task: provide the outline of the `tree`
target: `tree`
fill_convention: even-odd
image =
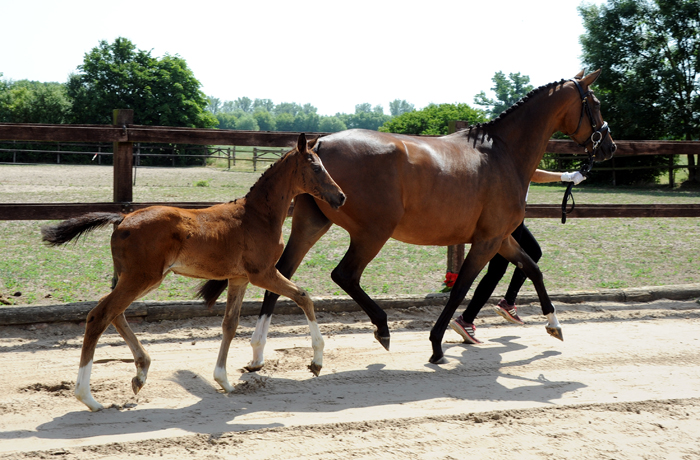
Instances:
[[[210,112],[215,115],[222,111],[222,104],[220,99],[218,98],[212,97],[208,97],[207,100],[207,104],[206,109]]]
[[[260,128],[255,118],[252,115],[246,114],[238,119],[236,123],[236,128],[234,128],[238,130],[255,131],[259,131]]]
[[[389,103],[390,111],[391,116],[395,117],[411,111],[415,110],[414,104],[410,104],[405,100],[396,99]]]
[[[0,122],[61,124],[66,122],[70,109],[70,102],[67,97],[65,85],[52,82],[47,83],[25,80],[5,82],[0,80]]]
[[[274,109],[274,102],[270,99],[260,99],[256,98],[253,103],[253,111],[261,109],[268,112],[272,112]]]
[[[347,126],[336,116],[329,116],[320,118],[319,127],[319,132],[337,132],[342,131],[347,129]]]
[[[235,101],[233,103],[233,111],[239,110],[250,115],[253,111],[253,100],[247,97],[240,97]]]
[[[205,110],[208,100],[200,89],[201,85],[183,59],[178,56],[166,55],[160,59],[152,57],[149,52],[137,49],[128,39],[119,37],[111,44],[104,41],[85,55],[83,64],[77,67],[79,72],[70,76],[67,85],[67,94],[72,102],[71,121],[75,123],[111,124],[112,109],[134,109],[134,120],[135,124],[193,127],[216,127],[217,121],[213,114]]]
[[[442,104],[438,105],[432,104],[420,110],[405,113],[386,122],[378,131],[407,134],[436,135],[441,135],[448,134],[449,121],[467,121],[470,125],[487,121],[486,113],[482,110],[472,108],[466,104],[462,103],[458,104]]]
[[[492,80],[495,85],[490,89],[496,93],[496,99],[488,99],[484,91],[482,91],[474,97],[474,103],[487,108],[491,119],[496,117],[534,89],[532,85],[529,85],[530,80],[529,76],[518,73],[510,73],[507,79],[502,71],[497,71]]]
[[[260,107],[255,109],[252,115],[256,121],[258,125],[260,130],[265,131],[276,131],[276,123],[274,118],[271,113],[264,109]]]
[[[604,69],[597,83],[603,111],[617,139],[673,139],[696,140],[700,137],[700,3],[696,0],[609,0],[607,4],[579,6],[586,33],[580,39],[583,49],[583,62],[587,67]],[[637,162],[662,164],[667,161],[659,156],[647,159],[628,159]],[[700,174],[691,169],[690,181],[700,182]],[[627,173],[631,180],[645,179],[638,173]],[[696,164],[694,155],[688,155],[688,163],[692,166]]]

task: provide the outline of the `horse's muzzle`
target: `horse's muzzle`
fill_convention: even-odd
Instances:
[[[345,202],[346,201],[346,197],[344,193],[340,191],[332,201],[329,201],[329,203],[333,209],[337,209],[341,207]]]

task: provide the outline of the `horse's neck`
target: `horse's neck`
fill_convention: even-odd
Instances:
[[[281,225],[286,217],[290,204],[296,193],[296,188],[293,180],[292,171],[289,162],[291,158],[286,157],[277,162],[266,171],[254,185],[246,196],[246,214],[251,215],[258,215],[272,223],[276,223]]]
[[[517,171],[522,171],[528,183],[543,156],[549,140],[554,133],[561,129],[562,115],[561,109],[562,103],[557,99],[565,96],[558,91],[551,95],[547,92],[543,92],[530,100],[493,126],[491,130],[491,136],[500,140],[505,152],[513,161]]]

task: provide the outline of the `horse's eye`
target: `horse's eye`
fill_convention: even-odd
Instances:
[[[322,167],[319,165],[318,164],[314,164],[313,166],[312,164],[312,170],[316,173],[320,173],[322,171]]]

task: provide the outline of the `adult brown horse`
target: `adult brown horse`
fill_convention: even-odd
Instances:
[[[127,324],[123,311],[134,301],[159,286],[169,272],[196,278],[223,280],[229,287],[227,304],[222,324],[223,337],[214,373],[215,379],[227,393],[233,390],[227,378],[226,367],[227,353],[237,328],[242,301],[248,282],[294,300],[305,313],[310,327],[314,357],[309,367],[316,376],[321,370],[324,344],[315,316],[313,303],[307,294],[278,272],[275,265],[283,251],[282,226],[294,195],[305,193],[327,204],[329,209],[336,209],[344,204],[345,195],[329,175],[318,156],[308,148],[305,134],[300,134],[296,147],[271,166],[254,185],[245,198],[199,210],[191,210],[162,206],[149,207],[126,215],[115,213],[93,213],[70,219],[56,225],[42,228],[43,240],[52,245],[64,244],[86,232],[107,224],[117,224],[111,238],[111,251],[118,280],[112,292],[101,299],[96,307],[88,313],[75,393],[76,397],[94,411],[104,407],[91,396],[90,374],[97,341],[111,322],[127,343],[134,356],[137,374],[132,380],[132,389],[136,395],[145,383],[151,359]]]
[[[552,83],[534,90],[494,120],[450,135],[434,138],[390,134],[359,130],[341,132],[321,138],[314,148],[332,176],[347,194],[347,202],[339,212],[307,194],[296,197],[290,238],[277,267],[286,277],[291,277],[310,248],[335,223],[349,232],[351,240],[349,249],[331,276],[363,309],[376,327],[375,337],[388,350],[390,338],[386,314],[360,287],[360,278],[366,265],[374,258],[389,238],[412,244],[441,246],[472,243],[443,312],[430,333],[433,351],[430,362],[443,363],[444,359],[441,343],[448,322],[482,268],[497,252],[521,268],[534,284],[547,319],[547,332],[562,340],[561,329],[544,286],[540,270],[510,235],[525,216],[525,197],[530,180],[553,133],[561,131],[591,152],[597,162],[612,157],[616,148],[600,113],[600,104],[589,89],[601,72],[597,71],[584,77],[582,72],[573,79]],[[267,292],[252,341],[254,355],[248,370],[262,368],[265,338],[277,296]],[[199,291],[207,302],[214,302],[226,285],[210,280]]]

